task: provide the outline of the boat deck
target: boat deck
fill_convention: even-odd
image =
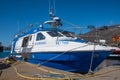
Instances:
[[[85,75],[78,73],[65,72],[65,71],[55,69],[46,67],[44,66],[39,65],[35,65],[25,62],[18,61],[12,64],[11,65],[11,66],[5,69],[2,69],[0,72],[0,80],[120,80],[120,75],[119,77],[120,71],[120,65],[114,66],[104,67],[106,68],[101,69],[98,71],[97,71],[93,74],[94,73],[85,74]]]

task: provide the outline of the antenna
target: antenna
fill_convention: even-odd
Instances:
[[[49,24],[51,28],[56,28],[58,26],[62,26],[61,19],[60,18],[55,16],[54,13],[55,15],[55,0],[49,0],[49,12],[50,20],[44,22],[44,24]]]
[[[55,0],[49,0],[49,14],[51,18],[55,17]]]

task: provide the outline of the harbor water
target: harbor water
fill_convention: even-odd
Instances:
[[[0,58],[3,58],[11,56],[10,55],[10,51],[9,50],[5,50],[2,52],[0,52]]]

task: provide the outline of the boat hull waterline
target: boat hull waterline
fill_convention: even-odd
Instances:
[[[33,52],[29,54],[29,58],[26,59],[26,61],[34,64],[38,64],[53,68],[54,68],[67,71],[76,72],[86,73],[90,70],[94,71],[99,64],[106,58],[108,57],[108,55],[112,52],[110,51],[96,51],[93,53],[93,51],[80,51],[82,52],[77,51],[75,52],[65,52],[67,53],[63,52],[39,52],[41,53],[37,52]],[[93,55],[94,53],[92,62],[91,64],[92,55],[92,53]],[[90,68],[91,65],[91,70]]]

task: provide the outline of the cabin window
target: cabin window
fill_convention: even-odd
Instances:
[[[42,33],[38,33],[36,39],[36,41],[45,39],[45,37]]]
[[[73,32],[63,31],[62,30],[62,34],[66,36],[67,37],[73,37],[74,39],[75,34]]]
[[[22,47],[26,47],[28,44],[29,36],[25,37],[23,40]]]
[[[59,37],[57,36],[61,37],[62,35],[56,31],[48,31],[50,32],[47,32],[50,36],[55,37]]]
[[[33,40],[32,39],[32,34],[29,38],[29,41]]]

